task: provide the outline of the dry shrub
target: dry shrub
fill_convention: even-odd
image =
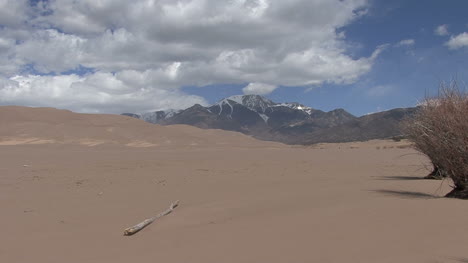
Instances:
[[[406,131],[410,140],[414,142],[416,149],[429,157],[435,168],[441,170],[454,181],[454,189],[446,196],[468,199],[468,93],[459,90],[456,81],[446,85],[441,85],[438,97],[426,99],[420,106],[418,111],[406,125]]]

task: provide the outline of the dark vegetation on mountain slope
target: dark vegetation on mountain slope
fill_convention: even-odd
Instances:
[[[407,118],[416,112],[416,108],[399,108],[391,110],[367,115],[358,118],[352,119],[340,125],[338,125],[328,128],[317,130],[311,133],[307,134],[303,140],[305,144],[310,144],[322,142],[337,142],[364,141],[374,139],[380,139],[396,137],[402,135],[401,123]]]

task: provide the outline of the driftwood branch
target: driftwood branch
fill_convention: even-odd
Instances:
[[[152,223],[157,219],[164,216],[169,214],[178,206],[179,202],[178,200],[174,202],[173,202],[168,209],[162,212],[156,216],[151,218],[146,219],[140,223],[134,226],[128,228],[124,230],[124,235],[126,236],[130,236],[138,232],[147,226]]]

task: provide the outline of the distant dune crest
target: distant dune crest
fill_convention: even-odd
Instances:
[[[239,133],[217,130],[202,130],[198,128],[185,125],[164,126],[156,125],[125,116],[108,114],[86,114],[74,113],[70,111],[51,108],[33,108],[17,106],[0,106],[0,145],[41,144],[71,144],[91,146],[106,145],[123,145],[131,147],[162,147],[167,146],[171,147],[182,146],[187,147],[222,146],[228,145],[237,146],[260,146],[271,145],[275,143],[260,142],[248,136]]]

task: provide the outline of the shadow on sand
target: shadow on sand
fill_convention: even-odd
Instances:
[[[373,192],[375,192],[380,193],[385,195],[394,196],[410,199],[430,199],[441,198],[440,196],[424,193],[419,192],[405,191],[390,190],[384,189],[381,189],[377,190],[373,190]]]
[[[380,176],[375,179],[377,180],[424,180],[426,179],[422,177],[406,176]]]
[[[468,263],[468,258],[458,258],[452,257],[454,258],[450,258],[451,260],[464,263]]]

